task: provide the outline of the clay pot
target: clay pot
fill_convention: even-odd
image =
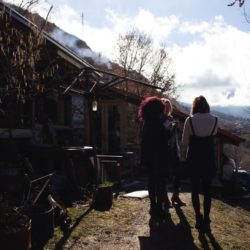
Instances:
[[[113,199],[113,186],[102,186],[98,187],[95,194],[94,203],[94,208],[100,210],[107,210],[111,208]]]
[[[1,225],[0,231],[0,235],[1,249],[8,250],[27,250],[31,249],[31,220],[28,216],[19,214],[14,214],[8,213],[10,214],[6,215],[8,217],[8,221],[10,221],[9,225],[6,228]],[[9,217],[13,217],[13,219],[11,218]]]
[[[50,205],[43,206],[39,205],[34,207],[31,212],[32,224],[32,242],[42,241],[46,241],[53,236],[54,230],[54,207]]]

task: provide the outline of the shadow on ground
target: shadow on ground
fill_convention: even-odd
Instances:
[[[171,218],[172,217],[167,217],[164,219],[159,220],[151,217],[149,221],[150,233],[150,237],[139,237],[140,245],[141,250],[174,250],[190,250],[201,249],[201,248],[196,245],[193,238],[191,228],[181,208],[179,207],[175,207],[176,212],[180,220],[180,221],[176,226],[174,223]],[[211,232],[207,233],[200,233],[199,236],[200,245],[202,246],[202,249],[212,249],[211,248],[218,250],[222,249]]]
[[[249,212],[250,210],[250,192],[229,192],[226,190],[222,188],[214,188],[213,193],[213,198],[221,201],[233,207],[239,207]]]
[[[91,212],[93,208],[91,206],[88,210],[79,217],[77,219],[74,223],[70,228],[62,228],[63,232],[63,236],[57,243],[54,249],[55,250],[59,250],[63,249],[63,247],[69,237],[74,230],[85,216]]]
[[[61,227],[62,232],[63,230],[63,235],[61,239],[57,242],[54,248],[54,250],[62,250],[64,245],[67,241],[70,236],[74,230],[85,216],[92,211],[93,208],[91,206],[89,209],[85,211],[82,215],[78,217],[74,223],[69,227],[67,226]],[[48,240],[48,239],[46,240],[40,240],[36,241],[34,245],[32,246],[32,250],[43,250]]]

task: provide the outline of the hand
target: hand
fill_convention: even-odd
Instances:
[[[178,122],[177,121],[173,121],[172,123],[172,127],[175,128],[179,127],[178,126]]]

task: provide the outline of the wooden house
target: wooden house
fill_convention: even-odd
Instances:
[[[132,77],[122,76],[122,70],[118,65],[112,64],[112,69],[94,66],[74,52],[54,39],[44,31],[42,32],[44,40],[41,50],[41,57],[37,65],[41,71],[49,67],[55,68],[54,74],[43,77],[44,92],[28,100],[24,103],[15,108],[17,112],[11,125],[13,132],[13,137],[19,138],[37,144],[48,144],[64,146],[94,146],[100,154],[121,154],[131,149],[138,151],[139,142],[135,139],[136,135],[131,130],[138,130],[138,123],[136,122],[135,111],[131,117],[130,111],[135,110],[144,97],[150,95],[162,95],[161,89],[148,84],[146,80],[141,76],[135,80]],[[2,14],[11,16],[12,20],[12,25],[27,32],[38,27],[16,11],[0,2],[0,9]],[[223,144],[228,143],[238,146],[244,139],[232,134],[224,129],[219,129],[218,136],[218,162],[222,160],[220,156],[223,151]],[[7,129],[8,125],[4,119],[4,115],[0,114],[2,118],[0,122],[1,134],[2,138],[8,136]],[[174,109],[174,116],[183,122],[188,115],[176,107]],[[1,81],[1,88],[5,87]],[[47,136],[43,134],[46,129]]]
[[[127,140],[127,103],[134,103],[134,96],[138,96],[138,93],[147,92],[158,88],[147,84],[145,80],[137,80],[127,77],[123,77],[114,72],[121,72],[121,68],[114,64],[112,70],[95,67],[77,54],[51,37],[47,32],[42,31],[44,41],[41,47],[41,57],[36,63],[40,73],[53,67],[53,73],[50,75],[45,75],[40,83],[44,88],[43,92],[26,99],[25,103],[19,103],[14,106],[15,113],[12,117],[11,124],[8,124],[8,119],[4,119],[6,112],[1,113],[2,118],[0,125],[2,132],[2,137],[8,137],[7,128],[11,126],[14,137],[28,141],[32,141],[33,144],[50,144],[66,146],[79,146],[88,145],[95,146],[100,153],[118,153],[126,150]],[[1,3],[1,14],[11,16],[11,25],[16,28],[28,33],[35,29],[40,29],[35,24],[7,5]],[[124,84],[128,85],[129,91],[124,91]],[[47,126],[47,135],[41,134]],[[1,82],[1,88],[5,87],[4,82]],[[0,106],[4,106],[3,97]],[[136,91],[137,95],[130,90]]]
[[[3,129],[2,136],[5,134],[6,128],[11,127],[14,137],[23,138],[28,137],[34,144],[67,144],[69,145],[75,142],[69,141],[72,136],[70,129],[82,129],[86,125],[82,122],[84,114],[84,108],[88,105],[84,103],[82,98],[84,90],[88,91],[91,86],[91,78],[99,82],[100,74],[93,72],[88,75],[88,69],[92,67],[91,65],[68,49],[49,36],[46,32],[42,32],[43,40],[40,52],[41,56],[36,63],[37,70],[43,74],[39,84],[43,86],[44,90],[40,93],[26,98],[25,103],[16,102],[13,107],[14,113],[11,119],[11,123],[9,123],[7,112],[4,112],[4,108],[10,100],[4,99],[4,95],[1,96],[1,110],[2,108],[0,127]],[[40,29],[16,11],[1,3],[1,10],[2,16],[9,16],[11,21],[11,26],[25,33],[30,33],[35,29]],[[72,87],[66,94],[64,93],[68,86],[77,82],[83,92],[79,93]],[[85,139],[84,134],[80,132],[75,143],[79,145]],[[48,135],[40,133],[44,126],[48,126]],[[1,81],[1,89],[6,87],[5,81]],[[46,74],[52,67],[54,72]]]

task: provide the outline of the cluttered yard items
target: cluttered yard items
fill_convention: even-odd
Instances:
[[[9,67],[9,75],[5,73],[5,68],[1,66],[0,107],[0,148],[1,152],[0,165],[0,181],[1,233],[7,233],[6,228],[10,227],[12,222],[19,216],[27,236],[27,242],[19,245],[25,250],[30,248],[30,231],[32,236],[32,245],[36,246],[53,235],[54,224],[57,223],[66,229],[70,222],[66,208],[79,199],[90,206],[98,183],[97,172],[96,148],[98,136],[95,117],[92,108],[92,102],[95,97],[91,90],[98,85],[102,75],[96,71],[90,64],[56,41],[15,10],[0,2],[1,20],[1,32],[3,32],[5,54],[1,55],[1,60],[14,60],[12,50],[18,48],[20,58],[19,62],[15,62],[16,71]],[[19,41],[22,40],[23,45],[27,44],[24,39],[35,42],[26,46],[20,46]],[[19,78],[12,72],[19,72],[22,77],[20,84],[16,83]],[[29,54],[29,47],[33,48],[36,53],[34,56]],[[14,223],[14,231],[19,231],[19,225]],[[36,39],[39,35],[39,44],[36,44]],[[28,66],[32,66],[32,75]],[[15,219],[11,219],[10,212]],[[7,244],[3,249],[8,249]],[[21,60],[23,64],[18,64]],[[15,34],[14,38],[11,34]],[[18,35],[20,39],[16,39]]]
[[[223,184],[223,189],[225,196],[238,196],[245,195],[250,193],[250,173],[239,166],[238,166],[233,158],[229,157],[224,153],[223,155],[220,179],[222,184]]]
[[[9,235],[9,230],[15,232],[19,232],[17,236],[25,234],[26,243],[20,243],[20,246],[26,247],[19,250],[29,249],[28,246],[37,247],[46,242],[49,238],[53,236],[55,225],[59,225],[65,229],[70,227],[70,218],[67,212],[67,207],[75,201],[80,200],[91,205],[92,198],[96,183],[96,179],[95,170],[89,158],[92,154],[87,150],[74,148],[70,153],[65,154],[65,149],[58,150],[57,154],[53,151],[53,159],[47,152],[45,161],[43,153],[40,157],[32,151],[28,158],[27,156],[23,159],[22,164],[19,164],[21,174],[15,177],[15,181],[9,183],[14,185],[8,186],[1,186],[1,194],[0,207],[1,211],[0,220],[0,237],[4,237]],[[58,159],[55,155],[59,155],[61,163],[66,171],[56,168],[54,164]],[[13,248],[13,245],[7,245],[13,241],[2,241],[6,244],[4,249],[20,249],[18,248]],[[22,187],[14,184],[22,180]],[[37,160],[43,163],[42,165],[37,164]],[[1,176],[2,181],[7,176]],[[12,174],[17,172],[12,170]]]
[[[31,218],[32,238],[32,247],[36,246],[39,242],[48,240],[53,235],[54,231],[54,211],[55,207],[49,203],[49,186],[51,178],[53,174],[49,174],[33,180],[29,180],[26,174],[28,185],[28,191],[25,203],[23,207],[24,212]]]
[[[5,249],[6,250],[25,250],[30,249],[31,245],[31,219],[26,215],[17,211],[13,208],[9,208],[5,207],[2,194],[1,195],[1,202],[0,214],[1,212],[0,219],[0,236],[1,248]]]

